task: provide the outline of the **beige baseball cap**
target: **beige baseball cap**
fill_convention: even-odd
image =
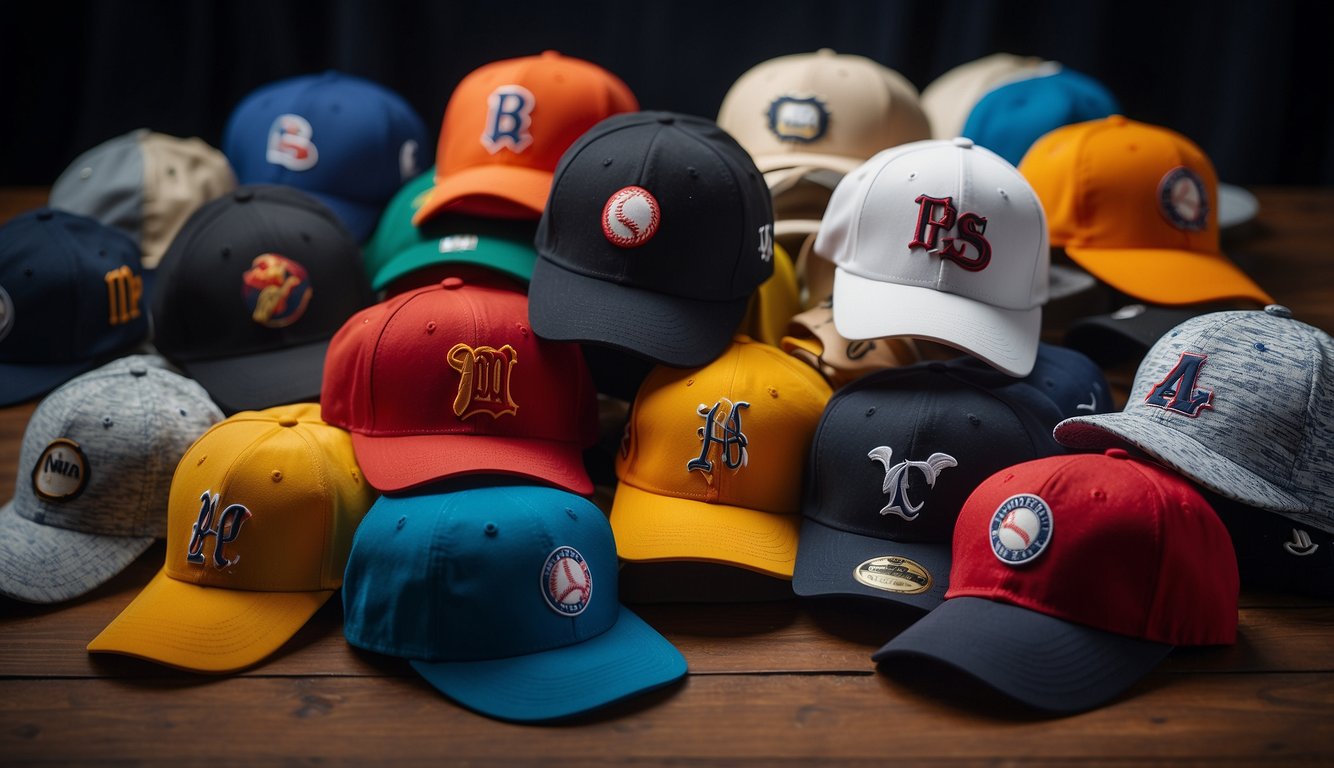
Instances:
[[[931,138],[950,139],[960,135],[969,114],[980,99],[991,90],[999,85],[1039,74],[1046,64],[1042,58],[1001,52],[989,55],[957,66],[941,75],[921,92],[920,105],[930,120]]]

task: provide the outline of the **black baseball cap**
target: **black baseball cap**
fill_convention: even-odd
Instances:
[[[942,603],[948,585],[954,523],[969,494],[990,475],[1016,463],[1066,452],[1052,437],[1053,426],[1061,420],[1060,410],[1044,393],[1022,381],[934,361],[872,373],[839,390],[828,404],[813,439],[792,589],[800,596],[849,595],[885,599],[928,611]]]
[[[1084,317],[1070,325],[1064,336],[1064,344],[1083,353],[1099,365],[1109,367],[1128,362],[1138,363],[1146,354],[1149,348],[1165,334],[1188,319],[1212,311],[1207,307],[1168,307],[1136,303],[1126,305],[1110,313]]]
[[[538,255],[530,285],[530,319],[535,333],[547,339],[605,345],[674,367],[702,367],[723,352],[743,318],[752,292],[773,273],[773,220],[770,196],[756,165],[734,139],[709,119],[676,113],[647,111],[617,114],[598,123],[575,142],[561,157],[535,239]]]
[[[160,262],[152,304],[156,347],[198,382],[226,412],[255,409],[319,398],[327,343],[348,317],[373,301],[354,238],[328,208],[307,194],[288,186],[244,185],[198,209],[188,220]]]
[[[1091,358],[1075,349],[1040,341],[1033,369],[1020,380],[1040,390],[1059,407],[1063,418],[1108,413],[1115,410],[1109,385],[1103,371]],[[999,380],[1007,375],[974,356],[964,355],[950,360],[947,364],[973,370],[979,375],[986,374]]]
[[[1274,590],[1322,598],[1334,598],[1334,533],[1299,523],[1284,515],[1250,506],[1204,489],[1200,489],[1228,530],[1236,556],[1242,587]]]

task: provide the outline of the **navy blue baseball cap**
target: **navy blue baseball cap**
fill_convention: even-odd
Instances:
[[[77,375],[129,352],[149,336],[148,312],[145,306],[139,247],[126,235],[91,218],[44,207],[16,217],[0,228],[0,407],[26,401],[48,392]]]
[[[410,660],[412,667],[444,695],[473,710],[505,721],[545,721],[579,714],[678,680],[687,672],[684,657],[664,638],[618,601],[616,546],[605,514],[583,497],[546,486],[496,485],[409,496],[382,496],[356,530],[343,584],[344,634],[352,646]]]
[[[297,187],[331,208],[360,242],[368,239],[385,205],[402,185],[431,166],[433,151],[423,121],[400,95],[372,81],[334,71],[271,82],[250,93],[233,111],[225,128],[222,147],[241,184],[276,184]]]
[[[1040,341],[1032,372],[1020,380],[1043,392],[1060,410],[1062,418],[1111,412],[1115,410],[1109,385],[1102,369],[1086,355],[1074,349]],[[968,369],[980,376],[1002,377],[1006,375],[977,358],[966,355],[948,361],[948,365]]]
[[[1062,414],[1042,391],[1011,377],[934,362],[874,372],[844,387],[829,401],[814,438],[806,481],[802,521],[792,585],[800,596],[849,595],[884,599],[925,610],[941,605],[948,585],[954,524],[967,496],[990,475],[1015,463],[1066,452],[1051,436]]]
[[[1113,94],[1099,81],[1082,73],[1063,67],[1051,72],[1006,83],[987,92],[974,106],[963,126],[962,135],[991,150],[1016,167],[1031,145],[1046,133],[1065,125],[1103,118],[1120,112],[1119,104]]]

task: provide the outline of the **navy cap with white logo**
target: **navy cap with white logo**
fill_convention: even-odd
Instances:
[[[713,122],[698,117],[667,112],[633,112],[608,117],[589,130],[562,155],[535,239],[539,255],[530,283],[530,318],[537,335],[554,340],[587,342],[616,348],[673,367],[703,366],[723,352],[743,318],[752,292],[773,273],[773,216],[769,193],[754,163],[736,141]]]
[[[1079,351],[1045,342],[1039,342],[1033,370],[1021,380],[1045,393],[1060,409],[1062,418],[1105,413],[1113,410],[1112,396],[1105,374],[1095,362]],[[993,374],[998,377],[1005,375],[987,365],[977,358],[965,355],[952,360],[947,364],[976,371],[980,375]]]

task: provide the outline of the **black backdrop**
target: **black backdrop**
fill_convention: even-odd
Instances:
[[[466,73],[489,61],[553,49],[596,62],[623,77],[645,107],[714,116],[727,88],[747,68],[767,58],[824,47],[871,57],[904,74],[920,88],[951,67],[995,51],[1039,55],[1099,78],[1116,94],[1129,117],[1174,128],[1198,142],[1212,158],[1223,180],[1241,184],[1334,184],[1334,6],[1319,0],[673,0],[645,3],[626,0],[455,2],[412,0],[131,0],[94,2],[30,0],[7,4],[0,28],[0,184],[48,185],[81,150],[139,126],[181,136],[196,135],[217,146],[230,109],[255,86],[283,77],[333,68],[373,79],[396,90],[418,109],[434,138],[452,88]]]

